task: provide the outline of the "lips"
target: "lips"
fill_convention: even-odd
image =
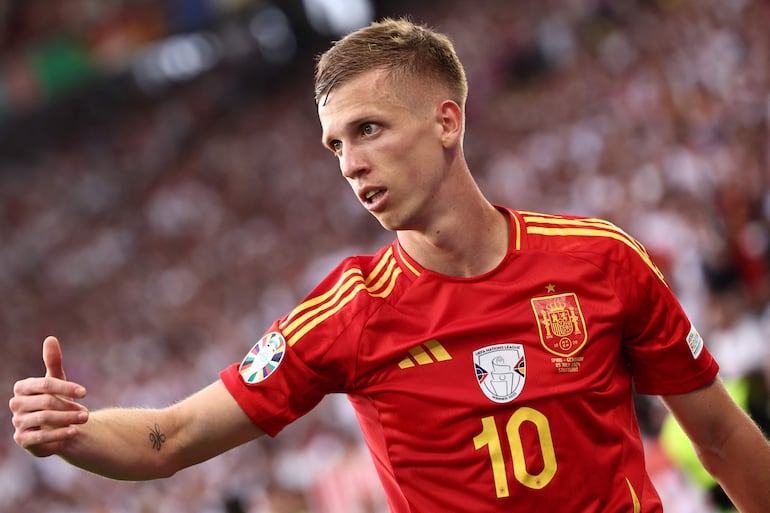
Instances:
[[[383,207],[385,199],[387,195],[387,188],[372,186],[362,188],[359,192],[359,197],[361,202],[368,210],[373,211],[378,210]]]
[[[385,188],[370,187],[366,187],[360,191],[359,196],[362,202],[366,204],[370,204],[376,202],[385,192]]]

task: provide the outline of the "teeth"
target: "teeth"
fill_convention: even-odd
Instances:
[[[377,190],[373,190],[368,192],[367,192],[365,196],[366,200],[370,200],[381,191]]]

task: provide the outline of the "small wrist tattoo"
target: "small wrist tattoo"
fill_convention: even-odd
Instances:
[[[166,442],[166,436],[160,432],[158,424],[155,424],[153,428],[150,429],[149,438],[151,442],[153,449],[158,453],[161,449],[162,444]]]

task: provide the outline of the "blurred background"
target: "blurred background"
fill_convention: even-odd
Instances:
[[[9,0],[0,6],[0,387],[10,397],[14,380],[43,372],[40,348],[45,335],[56,334],[62,342],[68,377],[88,387],[87,406],[166,405],[215,380],[220,369],[240,359],[274,319],[288,312],[343,255],[371,252],[392,239],[359,205],[340,176],[335,160],[322,148],[312,89],[313,59],[343,34],[382,16],[409,15],[452,36],[470,82],[466,152],[472,170],[491,201],[520,209],[605,217],[637,236],[654,257],[717,358],[742,405],[767,425],[770,366],[770,35],[770,3],[764,0],[602,0],[434,1],[316,0],[271,2],[255,0]],[[329,397],[313,413],[272,440],[259,440],[166,480],[144,483],[113,482],[71,468],[54,458],[36,460],[14,445],[9,411],[0,412],[0,510],[30,513],[86,512],[377,513],[388,511],[345,397]],[[638,411],[648,449],[648,465],[669,513],[714,512],[726,509],[712,485],[697,473],[657,399],[638,396]]]

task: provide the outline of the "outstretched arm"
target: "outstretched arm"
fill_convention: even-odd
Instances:
[[[173,406],[158,410],[116,408],[93,412],[86,423],[77,427],[77,434],[65,443],[59,455],[70,463],[95,473],[116,479],[143,480],[169,476],[182,469],[208,459],[255,438],[261,434],[243,412],[221,382],[218,381]]]
[[[766,513],[770,497],[770,443],[751,419],[732,399],[719,379],[707,386],[687,394],[664,396],[663,400],[690,439],[701,462],[720,484],[734,503],[742,513]]]
[[[247,418],[220,380],[176,404],[162,409],[113,408],[90,412],[76,401],[85,397],[85,390],[79,385],[66,380],[61,363],[61,350],[57,340],[50,336],[44,343],[45,377],[24,379],[16,383],[10,405],[16,430],[14,440],[35,456],[58,455],[76,466],[113,479],[144,480],[170,476],[181,469],[201,462],[257,437],[263,433]]]

